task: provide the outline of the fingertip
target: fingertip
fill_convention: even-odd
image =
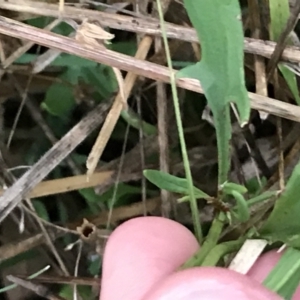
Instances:
[[[230,300],[234,299],[245,300],[280,300],[281,298],[261,285],[256,281],[249,278],[236,272],[221,268],[215,267],[198,267],[174,273],[158,284],[149,292],[143,300],[199,300],[197,299],[206,300]]]
[[[119,226],[112,234],[107,243],[103,260],[103,266],[101,296],[101,300],[113,300],[117,299],[140,300],[154,284],[173,272],[198,250],[199,246],[193,234],[187,228],[176,222],[165,218],[157,217],[140,217],[128,221]]]

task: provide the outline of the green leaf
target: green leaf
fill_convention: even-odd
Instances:
[[[46,17],[37,17],[29,19],[25,22],[32,26],[34,26],[39,28],[43,28],[49,24],[53,19],[54,18]],[[64,22],[62,22],[53,28],[52,32],[62,35],[66,36],[75,30],[70,26],[70,25]]]
[[[74,31],[74,28],[68,24],[64,22],[61,22],[58,26],[54,26],[56,27],[52,30],[52,32],[62,35],[66,36],[68,35]]]
[[[100,269],[102,265],[102,261],[98,255],[95,259],[93,256],[93,258],[89,265],[88,270],[89,274],[93,276],[98,276],[100,272]]]
[[[231,195],[233,190],[241,194],[243,194],[247,193],[247,188],[241,185],[234,183],[230,182],[226,182],[220,187],[222,188],[222,192],[226,194]]]
[[[263,284],[268,288],[283,297],[283,299],[291,299],[294,293],[300,282],[300,251],[293,248],[288,248],[281,257],[279,261],[264,281]]]
[[[294,247],[300,248],[300,225],[299,221],[300,211],[300,203],[299,199],[300,191],[300,163],[298,163],[294,169],[292,174],[287,184],[285,189],[279,198],[276,202],[275,206],[271,214],[266,222],[263,226],[260,231],[261,236],[271,241],[271,242],[280,241]]]
[[[26,23],[32,26],[40,28],[43,28],[49,24],[53,18],[45,17],[37,17],[33,18],[26,20]]]
[[[267,183],[267,179],[264,177],[260,178],[260,181],[256,176],[246,181],[245,185],[248,191],[248,193],[254,197],[254,196],[259,195],[262,189],[266,184]]]
[[[49,216],[47,210],[45,206],[41,201],[37,200],[33,200],[32,202],[34,207],[36,211],[38,216],[43,219],[47,221],[50,221]]]
[[[196,1],[190,0],[184,0],[185,7],[201,42],[201,50],[202,60],[194,65],[183,69],[179,72],[178,76],[195,78],[200,81],[209,105],[213,113],[216,130],[219,158],[219,183],[220,185],[226,181],[230,165],[230,158],[229,143],[231,136],[231,126],[229,110],[229,105],[232,101],[236,104],[239,115],[240,122],[243,123],[247,122],[250,114],[250,103],[244,81],[244,54],[243,50],[244,44],[243,39],[244,39],[241,21],[241,12],[238,0],[200,0]]]
[[[73,89],[72,86],[70,86],[60,83],[55,83],[51,85],[47,91],[46,96],[44,101],[42,102],[41,107],[47,111],[51,114],[59,117],[64,118],[69,115],[69,114],[71,110],[75,105],[75,101],[73,93]]]
[[[108,191],[101,195],[101,199],[108,204],[109,207],[115,207],[123,205],[128,205],[132,200],[132,195],[136,195],[141,193],[141,189],[142,188],[133,186],[123,183],[119,183],[116,188],[115,186],[111,187]]]
[[[271,22],[270,27],[270,36],[271,40],[276,41],[279,37],[281,33],[285,26],[290,14],[289,1],[290,0],[269,0],[270,20]]]
[[[285,79],[295,99],[297,104],[300,105],[300,100],[297,81],[296,76],[292,71],[282,64],[279,64],[278,67]]]
[[[189,192],[187,179],[183,178],[180,178],[161,171],[155,170],[144,170],[143,174],[150,182],[154,184],[161,189],[180,194],[189,195]],[[211,197],[199,189],[195,187],[194,186],[195,197],[198,198],[208,199],[211,198]]]
[[[57,82],[52,84],[47,91],[45,99],[42,103],[41,107],[53,115],[65,119],[67,118],[76,104],[74,97],[73,90],[73,85],[77,84],[79,77],[81,73],[81,68],[73,67],[75,68],[69,68],[59,77],[67,82],[65,83]]]
[[[137,46],[136,41],[128,41],[124,42],[115,42],[109,45],[108,46],[107,48],[112,50],[126,55],[133,56],[135,55],[137,50]]]
[[[100,196],[100,195],[96,194],[94,188],[87,188],[79,190],[80,194],[85,198],[89,206],[91,211],[95,213],[99,210],[98,207],[99,202],[104,203],[106,203],[109,207],[113,205],[114,207],[125,204],[129,204],[128,203],[124,203],[128,198],[132,198],[132,195],[141,193],[141,191],[140,187],[136,187],[128,185],[128,184],[121,183],[117,185],[117,190],[115,190],[115,185],[106,192]]]
[[[100,213],[99,212],[99,207],[97,203],[98,203],[102,200],[100,195],[96,194],[94,188],[87,188],[83,189],[80,189],[79,192],[85,199],[89,207],[90,211],[94,214]]]
[[[82,286],[78,285],[77,288],[78,293],[81,299],[93,299],[94,297],[91,287],[87,286]],[[74,299],[73,294],[73,285],[63,285],[61,290],[59,294],[59,296],[63,298],[63,299],[70,300]]]
[[[271,19],[270,28],[270,34],[271,40],[276,41],[278,40],[280,35],[282,31],[285,27],[287,22],[290,15],[290,9],[288,0],[269,0],[270,14],[270,21]],[[297,81],[296,80],[296,75],[289,69],[282,64],[279,64],[278,67],[286,81],[298,105],[300,105],[300,100]]]
[[[112,95],[112,93],[116,92],[118,89],[118,84],[114,73],[111,67],[106,66],[102,65],[95,66],[97,67],[82,68],[81,72],[81,76],[86,83],[92,85],[101,96],[105,99],[106,99]]]
[[[93,61],[72,55],[66,54],[61,54],[49,65],[51,66],[66,67],[74,69],[74,65],[76,68],[89,67],[96,67],[97,63]],[[26,53],[16,60],[16,63],[21,64],[26,64],[34,62],[37,59],[38,55],[36,54]]]
[[[155,135],[157,132],[157,128],[153,125],[146,122],[142,120],[138,114],[134,112],[131,108],[126,109],[128,110],[122,110],[121,115],[122,118],[130,125],[134,128],[139,129],[141,128],[143,132],[146,136],[153,135]]]
[[[234,210],[234,215],[239,221],[244,222],[248,221],[250,217],[250,212],[246,201],[242,194],[234,190],[232,190],[231,193],[235,200],[236,200],[236,204]]]

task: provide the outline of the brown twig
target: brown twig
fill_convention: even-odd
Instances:
[[[86,179],[86,175],[80,175],[69,177],[63,177],[65,178],[43,181],[36,185],[28,195],[29,198],[34,198],[63,193],[77,190],[96,186],[109,179],[115,171],[104,171],[102,172],[97,172],[92,175],[88,182]],[[0,188],[0,197],[6,191]]]
[[[129,17],[124,15],[114,14],[99,11],[67,6],[65,6],[63,17],[76,20],[82,20],[86,19],[100,21],[102,25],[115,29],[128,31],[143,34],[158,36],[162,35],[158,19]],[[19,12],[23,12],[51,17],[60,18],[61,16],[55,4],[29,0],[22,0],[22,4],[18,0],[0,1],[0,8]],[[198,43],[198,38],[195,29],[169,23],[166,23],[166,34],[168,38],[189,42],[194,42]],[[248,38],[245,38],[244,43],[245,52],[260,55],[264,57],[270,57],[274,50],[276,43]],[[300,62],[299,50],[288,52],[286,49],[283,54],[282,58],[292,62]]]
[[[144,209],[144,205],[141,201],[127,206],[118,207],[114,208],[113,213],[111,217],[111,223],[115,223],[124,220],[132,218],[138,216],[143,215]],[[109,211],[104,211],[94,216],[90,217],[86,217],[87,220],[97,226],[106,225],[108,217]],[[160,204],[160,197],[155,197],[157,198],[147,199],[146,204],[147,212],[151,214],[155,212],[159,208]],[[82,220],[78,220],[78,221],[71,223],[67,225],[69,229],[74,229],[81,225]]]
[[[33,279],[30,280],[33,282],[40,283],[61,284],[73,284],[91,286],[96,286],[96,287],[100,286],[100,282],[99,278],[94,278],[67,276],[60,276],[54,275],[56,276],[39,275],[39,276]],[[24,279],[28,278],[28,276],[17,274],[16,276],[19,278]]]
[[[24,238],[12,243],[6,244],[0,247],[0,262],[5,260],[16,256],[29,250],[47,242],[47,240],[44,233],[39,233],[32,236]],[[52,240],[54,240],[59,237],[65,234],[66,234],[66,232],[60,231],[53,228],[46,228],[48,229],[47,233],[51,239]]]
[[[56,249],[53,244],[52,239],[47,230],[45,227],[43,219],[39,218],[36,214],[36,211],[30,199],[24,197],[27,205],[22,204],[22,210],[23,208],[26,212],[30,212],[30,215],[34,217],[39,227],[40,228],[46,243],[49,248],[52,252],[61,269],[64,274],[65,275],[69,275],[68,271],[64,263]],[[13,184],[16,180],[12,173],[7,172],[6,168],[2,171],[8,175],[6,179],[8,184]],[[2,154],[0,157],[0,161],[2,161],[2,165],[4,168],[5,164],[3,161]],[[28,247],[28,243],[25,242],[24,247]],[[25,222],[21,218],[20,222]],[[34,243],[34,239],[32,239],[33,245]],[[19,250],[23,249],[19,247]],[[29,208],[26,207],[28,206]]]
[[[10,281],[27,289],[32,291],[39,296],[43,297],[50,300],[65,300],[64,298],[55,295],[51,292],[45,287],[41,285],[37,284],[34,283],[28,280],[18,278],[18,277],[11,275],[10,275],[6,278]]]
[[[22,176],[9,188],[8,188],[0,198],[0,222],[19,204],[22,199],[26,197],[31,190],[46,177],[49,173],[83,141],[104,119],[105,114],[111,104],[107,103],[105,104],[100,104],[74,127],[45,154],[35,165]]]
[[[258,55],[254,55],[254,63],[255,77],[256,93],[263,96],[268,96],[267,86],[266,67],[265,58]],[[261,12],[260,7],[257,0],[248,0],[249,12],[249,18],[251,19],[252,31],[252,37],[258,39],[262,38],[262,34],[263,30],[262,31],[261,16]],[[269,115],[263,112],[259,112],[261,119],[265,119]]]
[[[12,63],[29,50],[34,44],[35,43],[30,42],[28,42],[19,48],[15,51],[7,58],[2,63],[2,67],[5,69],[9,67]],[[61,24],[61,20],[55,20],[52,22],[43,29],[47,30],[51,30],[56,27],[60,22]]]
[[[164,83],[158,82],[156,87],[157,119],[158,134],[159,156],[159,167],[162,172],[168,173],[170,172],[169,159],[169,149],[168,126],[168,109],[167,102],[168,102],[166,90],[166,86]],[[160,193],[161,195],[161,208],[162,216],[169,218],[171,214],[172,209],[171,196],[170,192],[162,189]],[[159,53],[163,47],[162,39],[159,37],[155,39],[155,54]],[[170,0],[165,0],[160,2],[164,13],[165,14],[170,4]],[[152,13],[153,17],[159,18],[159,14],[156,5],[154,5],[154,9]]]
[[[87,162],[87,172],[88,176],[94,173],[98,162],[101,156],[115,126],[118,120],[122,110],[124,109],[124,105],[120,91],[114,101],[113,105],[110,110],[100,131],[96,141],[88,157]],[[141,42],[138,49],[135,57],[138,59],[145,59],[152,43],[151,37],[145,37]],[[138,76],[132,73],[128,73],[124,81],[124,96],[126,100],[129,96],[136,80]]]

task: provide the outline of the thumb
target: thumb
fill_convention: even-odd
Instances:
[[[100,300],[114,300],[118,299],[127,300],[141,300],[154,284],[160,281],[175,270],[198,250],[199,246],[195,238],[191,232],[179,223],[171,220],[159,217],[140,217],[128,221],[119,226],[112,234],[109,239],[106,246],[103,261],[102,284]]]
[[[239,273],[222,268],[214,267],[198,267],[174,273],[168,277],[159,284],[155,285],[143,300],[210,300],[230,300],[234,299],[245,300],[280,300],[282,298],[264,287],[256,281]]]

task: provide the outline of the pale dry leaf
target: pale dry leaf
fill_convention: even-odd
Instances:
[[[262,252],[265,248],[268,243],[266,240],[260,239],[249,239],[245,241],[245,242],[229,266],[228,269],[233,270],[242,274],[246,274],[248,272]]]
[[[100,48],[105,49],[104,44],[108,44],[110,40],[114,38],[114,35],[107,32],[100,26],[95,24],[90,23],[85,19],[78,28],[76,32],[75,39],[79,42],[83,44],[88,47],[95,48]],[[99,159],[102,153],[110,135],[105,132],[105,139],[102,134],[95,143],[87,161],[87,167],[88,171],[87,174],[90,175],[94,172],[97,165]],[[112,67],[114,73],[119,87],[119,97],[117,97],[122,107],[117,108],[117,113],[114,113],[115,117],[115,120],[108,122],[110,119],[106,117],[105,125],[109,124],[109,127],[113,129],[117,120],[122,109],[127,109],[127,102],[125,94],[124,84],[124,80],[122,74],[120,70],[114,67]],[[106,130],[111,133],[112,130]]]
[[[82,23],[78,28],[76,34],[75,39],[81,43],[85,44],[87,46],[98,47],[101,45],[101,41],[106,44],[108,44],[110,40],[114,39],[114,35],[106,31],[99,25],[94,24],[89,22],[85,19]]]
[[[85,44],[87,46],[96,47],[100,47],[104,45],[100,43],[108,44],[110,40],[114,38],[114,35],[106,31],[99,25],[94,24],[89,22],[86,18],[78,28],[75,37],[75,39],[81,43]],[[125,107],[127,105],[125,97],[124,86],[124,80],[120,70],[114,67],[112,68],[117,80],[122,101]]]

